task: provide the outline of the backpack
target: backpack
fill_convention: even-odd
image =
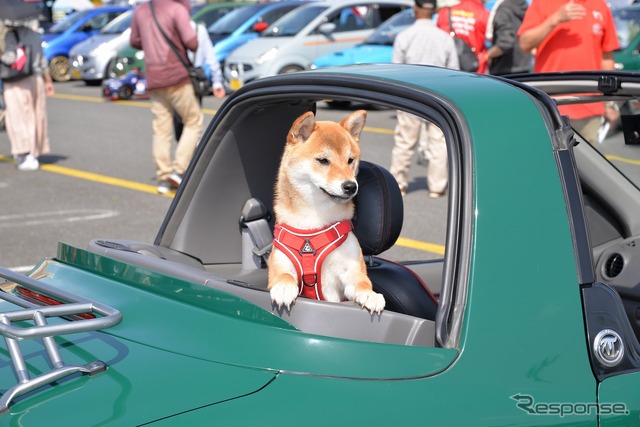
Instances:
[[[479,61],[474,49],[463,40],[455,35],[451,22],[451,9],[447,8],[448,15],[450,34],[453,38],[456,49],[458,55],[460,70],[471,72],[477,71],[479,67]]]
[[[14,45],[16,46],[15,59],[11,64],[7,64],[1,61],[0,62],[0,79],[7,82],[15,81],[29,76],[33,74],[33,65],[32,46],[21,43],[18,32],[15,30],[9,30],[5,36],[5,48],[9,37],[13,37],[15,41]]]

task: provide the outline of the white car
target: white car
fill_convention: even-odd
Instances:
[[[78,80],[82,80],[86,83],[92,85],[101,83],[103,79],[109,78],[109,68],[118,51],[129,44],[130,26],[133,16],[133,9],[122,14],[105,26],[99,33],[76,45],[71,49],[69,54],[71,78]]]
[[[247,82],[263,77],[308,69],[316,57],[352,47],[366,39],[381,23],[402,10],[410,7],[414,4],[413,0],[324,0],[310,3],[290,12],[275,22],[258,37],[235,50],[228,56],[224,68],[224,74],[231,90],[236,90]]]

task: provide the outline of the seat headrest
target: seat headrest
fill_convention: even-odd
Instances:
[[[373,163],[361,161],[357,178],[359,188],[355,199],[354,232],[358,239],[364,255],[375,255],[380,254],[394,245],[401,231],[403,222],[403,200],[398,184],[389,171]]]

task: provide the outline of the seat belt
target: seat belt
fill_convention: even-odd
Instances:
[[[244,269],[255,269],[266,268],[267,259],[272,247],[273,237],[273,233],[269,224],[269,215],[266,208],[262,202],[255,198],[251,198],[245,203],[240,220],[240,224],[242,232],[242,265]]]

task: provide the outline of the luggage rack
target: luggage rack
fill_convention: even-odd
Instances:
[[[50,301],[55,301],[55,305],[41,306],[12,293],[0,291],[0,299],[23,308],[0,313],[0,333],[4,338],[18,383],[6,391],[0,399],[0,414],[7,412],[12,401],[17,397],[76,373],[91,375],[105,371],[108,365],[99,360],[83,365],[65,364],[53,337],[61,335],[101,330],[117,325],[122,319],[121,313],[117,310],[94,301],[61,290],[19,273],[0,267],[0,278],[7,280],[5,284],[13,284],[43,296]],[[19,342],[28,339],[41,339],[50,362],[51,370],[31,378],[28,371]],[[47,324],[47,318],[65,317],[68,321],[57,324]],[[26,322],[26,325],[15,326],[13,322]]]

